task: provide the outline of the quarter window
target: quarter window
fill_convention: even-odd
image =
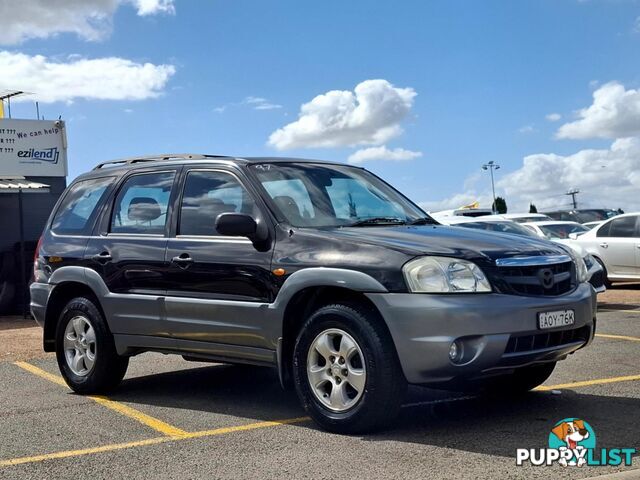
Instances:
[[[190,236],[219,236],[215,224],[218,215],[225,213],[242,213],[256,216],[256,207],[252,197],[234,176],[228,173],[217,171],[190,171],[186,178],[180,212],[178,234]]]
[[[174,179],[175,172],[158,173],[134,175],[125,181],[116,198],[112,215],[110,233],[147,234],[164,234],[169,200]]]
[[[103,197],[108,187],[114,179],[114,177],[108,177],[76,182],[71,186],[61,203],[52,221],[51,229],[55,234],[70,235],[89,235],[95,218],[96,208]]]

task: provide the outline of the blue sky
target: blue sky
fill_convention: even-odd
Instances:
[[[565,203],[560,195],[570,187],[582,188],[584,205],[640,209],[640,201],[630,197],[640,188],[640,178],[631,179],[622,186],[599,184],[597,171],[584,172],[595,164],[616,179],[639,167],[640,105],[640,1],[606,0],[467,1],[348,2],[147,0],[162,7],[151,13],[141,11],[144,0],[87,0],[96,7],[88,13],[89,27],[74,17],[52,27],[16,14],[14,36],[0,38],[0,50],[10,60],[20,53],[29,63],[37,54],[46,57],[47,64],[70,64],[82,59],[112,58],[169,68],[148,93],[112,95],[106,99],[91,91],[61,99],[42,91],[59,83],[54,73],[48,84],[33,80],[40,75],[38,68],[21,70],[6,67],[0,73],[0,88],[30,89],[41,95],[41,111],[48,119],[60,116],[68,122],[70,177],[89,169],[101,160],[147,153],[187,151],[240,155],[286,155],[346,161],[356,150],[386,145],[388,152],[398,148],[415,153],[414,158],[398,161],[379,159],[361,163],[428,208],[453,207],[476,198],[488,206],[490,186],[488,175],[481,173],[480,165],[492,159],[500,164],[498,190],[513,206]],[[298,119],[301,105],[331,90],[353,91],[359,83],[382,78],[396,89],[411,89],[416,93],[392,122],[398,128],[380,142],[349,135],[355,144],[317,148],[317,142],[281,151],[268,143],[271,133]],[[597,111],[582,116],[575,112],[593,106],[593,93],[615,81],[618,89],[593,108],[606,110],[608,103],[633,106],[624,118],[601,120]],[[35,112],[32,102],[13,104],[13,117],[32,118]],[[565,139],[555,137],[560,126],[583,120]],[[48,8],[45,0],[23,1],[35,10]],[[100,72],[89,78],[99,92],[102,88]],[[572,165],[583,165],[573,177],[565,175]],[[133,88],[131,82],[104,88]],[[523,158],[529,156],[536,165],[523,166]],[[553,113],[562,117],[554,122],[544,118]],[[73,82],[60,84],[73,91]],[[623,192],[613,198],[608,191]],[[71,10],[77,0],[68,0]]]

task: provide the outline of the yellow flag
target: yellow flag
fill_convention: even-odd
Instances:
[[[473,202],[473,203],[460,207],[460,209],[475,209],[479,208],[479,202],[477,201]]]
[[[2,100],[0,100],[0,119],[3,118],[4,118],[4,101]]]

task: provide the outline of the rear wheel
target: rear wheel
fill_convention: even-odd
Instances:
[[[297,393],[305,409],[318,424],[327,430],[340,433],[358,433],[378,429],[392,421],[398,412],[406,384],[395,352],[393,343],[377,315],[362,306],[337,304],[323,307],[311,315],[302,328],[294,349],[294,381]]]
[[[128,365],[128,357],[119,356],[116,351],[113,338],[101,313],[91,299],[83,297],[77,297],[70,301],[63,310],[58,323],[56,335],[56,354],[59,367],[63,377],[71,389],[80,394],[103,393],[116,387],[125,375]]]

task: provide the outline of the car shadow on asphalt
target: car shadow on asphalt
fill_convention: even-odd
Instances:
[[[640,430],[631,416],[640,411],[640,398],[588,394],[564,389],[560,394],[549,392],[533,392],[516,399],[501,397],[471,397],[460,394],[410,386],[400,415],[388,430],[361,437],[366,441],[396,441],[430,445],[490,455],[514,457],[516,448],[546,448],[550,429],[563,418],[574,417],[584,419],[595,429],[598,446],[612,448],[636,448],[640,442]],[[126,379],[110,398],[134,404],[173,408],[221,414],[259,421],[284,419],[304,415],[294,391],[285,391],[280,387],[275,369],[248,366],[228,365],[217,365]],[[317,428],[310,422],[299,424],[300,428]]]
[[[640,442],[640,430],[629,417],[640,411],[640,398],[586,394],[579,391],[563,390],[560,395],[549,392],[531,392],[519,398],[487,397],[463,398],[458,401],[437,403],[429,405],[404,408],[394,428],[365,438],[370,441],[387,441],[392,440],[436,446],[476,453],[515,458],[516,448],[547,448],[550,431],[556,423],[565,418],[579,418],[588,422],[594,429],[598,447],[615,448],[636,448]]]

